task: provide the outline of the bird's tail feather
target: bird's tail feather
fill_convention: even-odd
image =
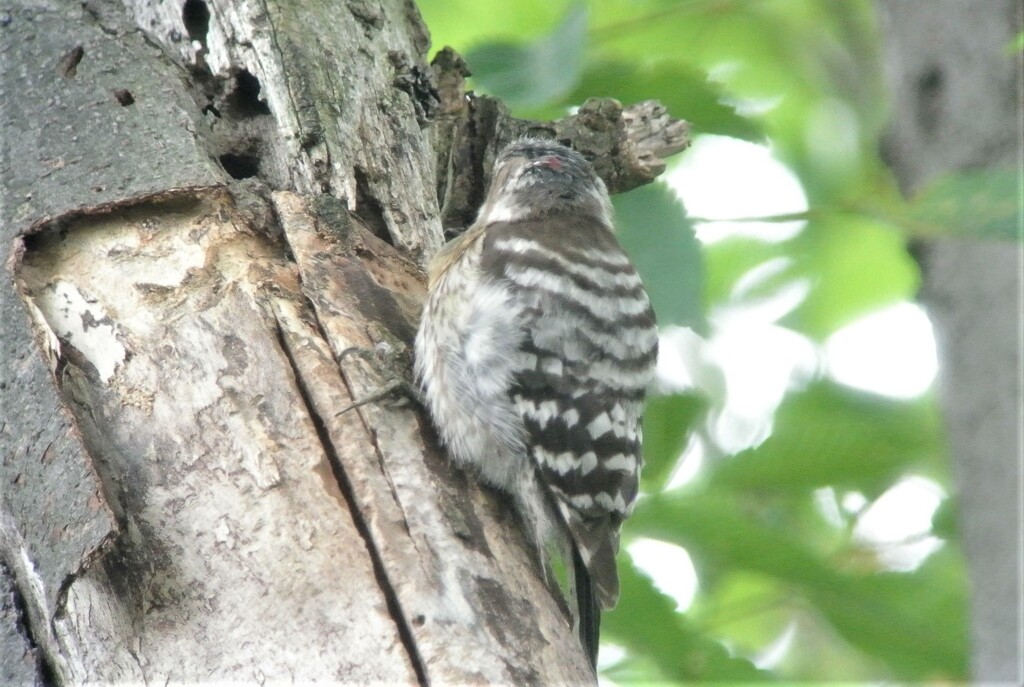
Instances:
[[[580,555],[578,546],[573,543],[573,564],[576,600],[578,612],[578,624],[580,639],[583,646],[589,657],[592,666],[596,667],[600,630],[600,605],[591,581],[590,574]]]

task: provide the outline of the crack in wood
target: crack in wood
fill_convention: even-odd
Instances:
[[[336,482],[344,497],[357,532],[364,544],[389,613],[395,625],[400,639],[416,675],[418,684],[424,687],[429,685],[423,660],[417,646],[410,623],[402,610],[398,594],[387,574],[381,554],[376,545],[368,524],[357,506],[354,489],[345,472],[341,459],[332,441],[326,425],[310,395],[304,377],[285,334],[281,321],[275,313],[275,333],[280,347],[293,373],[299,394],[332,470]],[[380,452],[372,431],[365,427],[379,461]],[[314,314],[314,324],[325,342],[328,338]],[[353,391],[342,373],[341,380],[352,398]]]

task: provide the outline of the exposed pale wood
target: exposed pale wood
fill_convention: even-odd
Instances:
[[[423,416],[407,405],[383,401],[337,417],[339,405],[312,384],[309,393],[337,450],[339,466],[351,486],[354,502],[364,521],[428,680],[441,685],[480,682],[499,684],[573,684],[594,679],[565,612],[546,586],[517,526],[500,503],[458,474],[433,447],[423,444]],[[360,355],[344,354],[355,347],[401,354],[413,329],[407,313],[391,305],[392,293],[422,296],[423,288],[395,252],[357,225],[342,234],[320,223],[294,194],[275,194],[275,205],[330,352],[296,356],[301,378],[330,358],[339,360],[352,395],[360,399],[387,381],[378,364],[368,364]],[[383,264],[392,284],[384,291],[362,265]],[[352,312],[376,312],[374,329],[353,326]],[[361,263],[352,257],[362,251],[368,257]],[[392,373],[405,374],[400,365]]]
[[[156,51],[135,34],[119,39],[102,31],[74,4],[18,2],[0,13],[0,264],[0,422],[0,553],[17,581],[34,640],[58,678],[71,670],[58,646],[53,620],[62,609],[62,592],[113,538],[116,528],[91,454],[81,437],[77,409],[68,405],[56,383],[55,338],[32,328],[32,316],[39,310],[19,296],[14,277],[27,235],[52,218],[66,216],[135,195],[142,196],[190,184],[202,185],[216,181],[215,165],[199,152],[190,131],[199,115],[189,97],[166,83]],[[119,104],[112,92],[127,85],[136,92],[136,104],[130,109]],[[81,59],[73,71],[67,58],[81,47]]]
[[[83,413],[79,417],[88,444],[94,448],[123,532],[101,565],[91,566],[69,586],[63,610],[54,622],[68,671],[62,678],[75,682],[258,680],[262,677],[407,682],[416,680],[369,557],[329,464],[330,447],[324,446],[278,338],[317,336],[299,316],[283,323],[273,312],[286,308],[302,313],[303,301],[294,267],[281,258],[281,248],[239,219],[227,194],[216,192],[149,204],[66,223],[64,233],[42,232],[17,272],[23,287],[46,320],[36,323],[62,337],[68,362],[59,373],[64,392]],[[336,370],[327,373],[347,403]]]

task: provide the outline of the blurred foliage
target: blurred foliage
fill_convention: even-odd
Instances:
[[[804,284],[806,296],[773,322],[818,343],[865,314],[914,297],[920,274],[905,245],[913,237],[947,233],[1006,240],[1018,237],[1016,177],[1008,170],[983,170],[944,178],[905,201],[877,152],[887,114],[876,18],[869,0],[826,3],[815,0],[523,0],[505,4],[479,0],[418,0],[436,47],[451,45],[469,59],[473,88],[499,96],[521,117],[555,118],[592,96],[611,96],[628,103],[657,97],[699,134],[713,134],[763,144],[800,179],[809,208],[795,216],[758,218],[766,222],[804,221],[803,231],[777,242],[749,232],[702,245],[675,194],[661,182],[614,198],[621,238],[646,282],[662,326],[685,325],[709,341],[716,333],[716,314],[771,297],[788,285]],[[716,421],[730,401],[720,368],[696,355],[692,389],[651,399],[645,419],[645,466],[641,500],[624,530],[624,544],[644,537],[682,546],[691,557],[699,589],[685,612],[623,555],[621,605],[604,619],[603,639],[623,650],[625,657],[603,667],[604,677],[620,684],[709,681],[963,681],[967,675],[966,584],[956,533],[954,500],[943,497],[927,535],[940,544],[921,563],[901,571],[886,563],[886,547],[857,535],[858,526],[879,498],[910,474],[929,479],[949,493],[944,438],[931,395],[900,401],[840,386],[820,371],[793,381],[770,419],[768,437],[732,454],[721,447]],[[704,457],[700,470],[680,487],[671,484],[688,441]],[[777,266],[755,281],[750,276],[770,264]]]
[[[1020,178],[1018,170],[1008,169],[973,170],[953,175],[947,175],[930,184],[917,194],[907,208],[903,223],[908,229],[921,235],[959,233],[985,238],[1012,239],[1019,237],[1020,187]]]
[[[551,33],[525,45],[508,42],[493,42],[479,45],[468,56],[483,87],[492,92],[501,94],[507,105],[518,110],[532,106],[541,106],[566,97],[578,83],[585,58],[587,13],[583,6],[578,5],[571,8]],[[549,65],[558,65],[558,69],[551,69]]]
[[[660,281],[665,287],[650,291],[650,297],[660,325],[687,325],[701,332],[706,330],[704,312],[699,297],[704,277],[703,263],[694,232],[682,206],[675,194],[663,184],[652,184],[615,197],[615,206],[619,240],[631,256],[638,271],[645,282]]]
[[[825,487],[856,491],[869,497],[877,497],[902,475],[910,472],[940,479],[944,476],[928,464],[944,457],[939,439],[939,422],[931,401],[896,401],[877,397],[824,382],[819,382],[792,394],[776,413],[772,434],[762,443],[737,455],[735,460],[722,461],[707,470],[711,486],[746,492],[765,491],[783,496],[806,494],[815,489]]]

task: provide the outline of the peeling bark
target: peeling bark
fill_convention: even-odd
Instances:
[[[0,275],[0,449],[0,553],[23,605],[26,649],[57,683],[333,681],[351,683],[586,683],[594,680],[563,601],[551,590],[506,503],[448,465],[420,408],[399,398],[340,412],[393,378],[408,379],[411,345],[425,288],[421,265],[474,210],[494,153],[508,138],[537,129],[575,144],[594,158],[610,186],[621,189],[651,180],[664,167],[659,158],[686,145],[686,128],[651,102],[627,109],[608,99],[587,104],[577,116],[549,124],[513,120],[495,100],[464,98],[459,73],[426,66],[427,32],[408,0],[322,4],[208,1],[69,5],[23,1],[0,20],[0,239],[6,268]]]

